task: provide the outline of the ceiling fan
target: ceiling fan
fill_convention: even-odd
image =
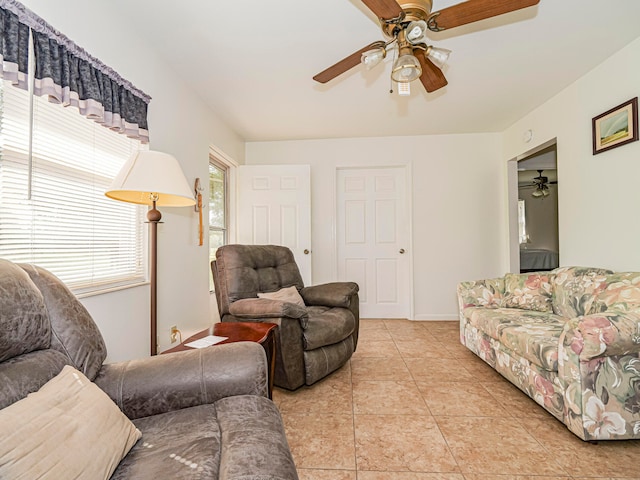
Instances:
[[[451,51],[428,45],[426,35],[428,31],[438,32],[536,5],[541,0],[468,0],[432,13],[432,0],[361,0],[378,17],[385,40],[373,42],[330,67],[314,76],[313,79],[324,84],[362,62],[367,69],[373,68],[385,58],[388,50],[397,49],[397,57],[392,68],[391,79],[398,83],[400,92],[408,92],[408,83],[419,78],[427,92],[433,92],[447,85],[447,81],[441,69],[446,62]]]
[[[543,170],[537,170],[538,176],[533,178],[533,185],[536,189],[532,192],[532,196],[536,198],[542,198],[547,197],[550,193],[549,189],[549,185],[557,184],[557,181],[549,181],[548,176],[542,176]]]

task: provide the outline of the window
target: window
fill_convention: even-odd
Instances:
[[[108,129],[80,115],[75,107],[65,108],[0,81],[0,256],[16,262],[34,263],[50,270],[78,294],[139,283],[145,280],[144,208],[106,198],[104,192],[129,156],[141,148],[141,143]],[[30,106],[33,102],[33,129],[30,135]],[[30,143],[33,156],[29,160]]]
[[[520,245],[529,243],[529,237],[527,233],[526,225],[525,204],[525,200],[519,199],[518,202],[518,217],[519,237],[519,241]]]
[[[211,159],[209,165],[209,262],[213,261],[218,247],[225,245],[228,241],[228,175],[229,171],[228,167],[219,162]],[[212,279],[210,279],[210,290],[213,291],[213,286]]]

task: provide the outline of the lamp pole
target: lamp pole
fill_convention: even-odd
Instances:
[[[156,209],[156,202],[158,198],[158,193],[151,193],[152,204],[152,208],[147,211],[147,219],[150,225],[150,291],[150,324],[151,350],[150,352],[152,356],[157,355],[157,227],[162,217],[161,212]]]

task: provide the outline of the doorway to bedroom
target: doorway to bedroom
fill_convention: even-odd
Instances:
[[[510,191],[510,211],[512,215],[511,242],[512,254],[511,271],[521,273],[552,270],[560,265],[559,252],[558,204],[557,146],[555,140],[533,151],[525,154],[511,162],[516,168],[510,168]]]

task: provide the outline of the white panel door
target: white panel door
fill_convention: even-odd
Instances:
[[[293,252],[305,285],[311,285],[311,239],[310,216],[310,167],[306,165],[243,165],[238,168],[237,209],[238,243],[242,244],[281,245],[289,247]]]
[[[338,274],[340,280],[355,281],[360,285],[360,316],[367,318],[409,318],[411,297],[408,202],[406,191],[406,172],[404,167],[338,169],[337,174],[337,242]]]

